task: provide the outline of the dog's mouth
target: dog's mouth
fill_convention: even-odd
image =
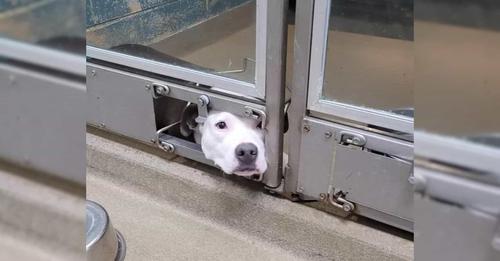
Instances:
[[[248,178],[254,180],[260,181],[262,178],[262,174],[259,170],[254,167],[242,167],[238,168],[233,172],[236,175]]]

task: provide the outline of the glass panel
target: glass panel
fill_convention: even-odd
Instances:
[[[8,0],[0,0],[0,37],[3,37],[53,48],[83,55],[85,54],[85,27],[82,23],[85,14],[84,9],[84,0],[54,0],[50,1],[38,0],[20,0],[16,1]]]
[[[326,62],[324,79],[323,98],[349,104],[389,111],[413,117],[413,66],[414,62],[413,49],[413,0],[332,0],[329,20]]]
[[[256,8],[256,1],[244,0],[180,0],[176,1],[168,0],[151,0],[137,1],[117,0],[113,1],[87,0],[87,44],[148,59],[190,68],[253,83],[255,79],[255,70],[256,28],[255,24]]]
[[[471,1],[459,0],[421,0],[416,7],[415,33],[417,74],[415,99],[418,112],[415,128],[449,136],[471,139],[479,143],[500,147],[500,1],[480,0]]]

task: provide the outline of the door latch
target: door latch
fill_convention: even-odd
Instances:
[[[202,95],[197,99],[198,117],[194,120],[199,124],[204,123],[205,121],[208,116],[208,106],[210,101],[208,96],[206,95]]]
[[[266,127],[266,122],[267,118],[266,113],[262,110],[250,107],[251,106],[245,106],[244,109],[244,115],[249,118],[260,121],[261,123],[261,129],[265,129]]]
[[[353,211],[355,207],[353,203],[345,199],[345,194],[340,191],[336,192],[334,187],[330,184],[328,191],[328,199],[329,203],[333,205],[333,206],[341,209],[349,213]]]
[[[346,145],[351,145],[355,146],[362,147],[366,144],[366,138],[362,135],[361,134],[344,131],[340,131],[342,132],[339,132],[336,138],[336,139],[339,144]]]

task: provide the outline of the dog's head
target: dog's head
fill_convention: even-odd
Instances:
[[[211,160],[226,173],[249,177],[256,175],[260,178],[267,168],[267,164],[265,155],[264,138],[263,130],[259,126],[259,121],[252,119],[239,117],[228,112],[218,111],[211,111],[205,121],[198,125],[195,120],[197,116],[197,107],[193,104],[186,107],[182,116],[180,128],[182,135],[187,136],[194,134],[196,142],[200,143],[203,152],[206,158]]]

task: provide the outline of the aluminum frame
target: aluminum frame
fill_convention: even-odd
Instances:
[[[292,90],[291,95],[291,103],[288,111],[289,115],[289,128],[288,133],[290,141],[288,145],[288,167],[284,184],[284,191],[290,193],[295,193],[297,189],[297,185],[299,174],[302,132],[303,128],[303,119],[306,115],[307,105],[307,89],[309,77],[309,73],[312,25],[313,15],[314,1],[296,1],[296,11],[295,24],[293,73],[291,85]]]
[[[269,19],[275,19],[268,7],[271,4],[264,0],[256,0],[256,61],[255,84],[250,83],[206,72],[203,72],[192,69],[151,60],[91,46],[87,46],[87,57],[147,71],[176,78],[183,80],[190,81],[209,86],[214,90],[231,94],[244,95],[261,99],[266,99],[267,73],[268,63],[266,62],[268,55],[267,42],[267,37],[269,28],[267,26]]]
[[[27,63],[46,68],[84,77],[86,73],[85,62],[85,57],[67,52],[59,51],[56,49],[52,49],[18,41],[0,37],[0,57],[3,57]]]
[[[271,1],[265,1],[267,19],[265,19],[266,32],[266,37],[265,72],[266,110],[267,118],[265,140],[265,144],[268,164],[268,168],[262,182],[271,188],[276,188],[281,185],[283,176],[283,144],[284,122],[285,82],[286,60],[287,48],[286,50],[287,38],[287,18],[286,13],[288,9],[288,0],[275,0]],[[267,36],[272,35],[272,38]]]
[[[403,116],[387,112],[339,102],[321,99],[324,85],[325,64],[327,52],[328,28],[330,8],[331,0],[316,0],[314,4],[314,13],[312,33],[312,46],[316,47],[311,50],[309,81],[308,85],[309,87],[307,103],[307,107],[309,110],[332,115],[360,122],[374,125],[406,133],[413,133],[413,119],[408,117]]]

